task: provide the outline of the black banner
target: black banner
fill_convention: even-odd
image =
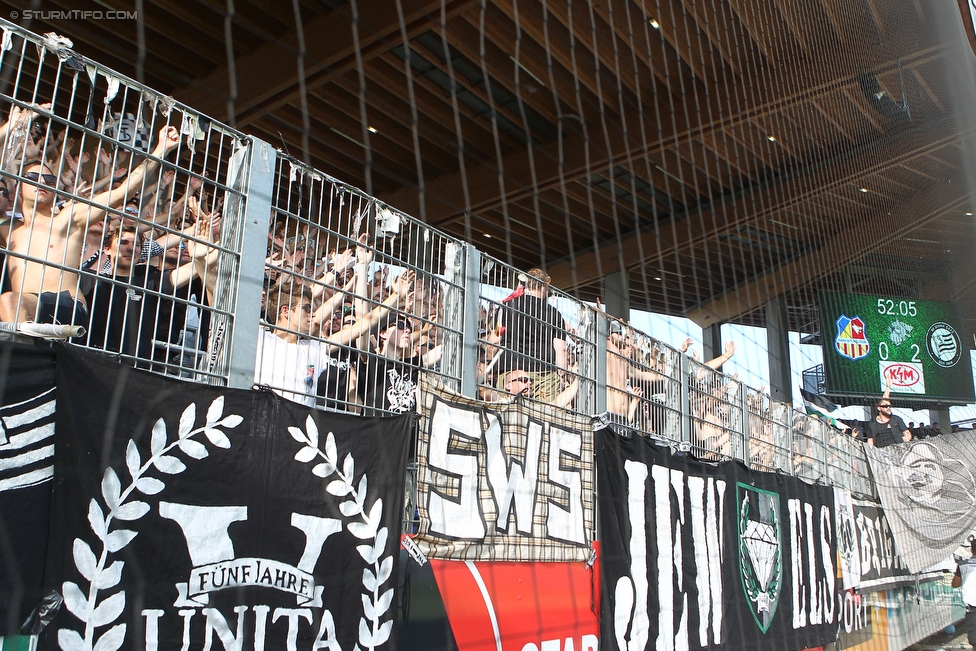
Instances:
[[[391,638],[406,455],[411,416],[370,419],[313,411],[266,392],[241,391],[186,384],[69,351],[59,355],[56,474],[45,586],[63,594],[65,604],[41,637],[41,648],[116,650],[120,648],[160,649],[243,648],[387,648]]]
[[[642,437],[622,438],[605,429],[596,434],[602,561],[601,648],[634,651],[650,648],[796,649],[818,646],[836,638],[838,615],[832,492],[785,476],[750,472],[737,463],[709,464],[685,455],[676,455]]]
[[[0,636],[19,634],[21,626],[41,599],[45,552],[44,543],[47,539],[54,460],[55,374],[55,354],[51,349],[15,344],[4,344],[0,349],[0,475]]]
[[[836,555],[837,550],[832,488],[807,483],[787,475],[748,471],[737,464],[730,463],[723,466],[737,476],[733,518],[727,531],[734,579],[740,579],[740,590],[730,590],[734,611],[743,615],[729,619],[729,640],[733,648],[783,647],[783,643],[798,649],[819,646],[836,639],[839,618]]]
[[[834,492],[838,548],[843,589],[855,589],[862,594],[923,580],[931,580],[944,575],[940,569],[915,574],[911,572],[899,554],[885,513],[878,502],[854,497],[849,490],[835,487]]]

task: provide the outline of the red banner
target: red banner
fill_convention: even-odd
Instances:
[[[598,651],[599,563],[588,569],[584,563],[496,562],[439,561],[431,559],[430,564],[436,579],[459,651]]]

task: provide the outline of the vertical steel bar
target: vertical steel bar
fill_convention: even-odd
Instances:
[[[236,291],[231,293],[235,317],[226,335],[228,386],[238,388],[251,388],[254,379],[255,359],[260,324],[261,296],[264,280],[264,271],[271,211],[275,169],[275,152],[270,144],[252,138],[248,144],[249,151],[240,163],[245,169],[235,169],[232,161],[229,178],[243,181],[246,198],[241,221],[242,227],[238,237],[241,244]]]
[[[594,377],[590,378],[595,381],[596,391],[595,401],[596,413],[602,413],[607,411],[607,343],[609,328],[609,321],[603,314],[596,317],[596,333],[595,338],[596,360]]]
[[[463,250],[463,292],[462,303],[464,307],[461,316],[460,369],[460,388],[463,395],[473,398],[478,396],[478,375],[477,371],[480,347],[479,342],[479,303],[481,275],[481,254],[472,244],[465,244]],[[451,359],[450,351],[445,351],[445,362]],[[450,314],[452,310],[444,310]]]
[[[683,442],[692,442],[691,411],[690,398],[689,393],[690,389],[689,376],[689,364],[688,357],[682,354],[679,358],[679,363],[681,383],[681,434]]]

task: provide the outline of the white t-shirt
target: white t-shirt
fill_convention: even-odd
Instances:
[[[959,561],[958,567],[960,572],[962,597],[965,603],[969,606],[976,606],[976,556]]]
[[[329,355],[332,345],[313,340],[301,339],[296,343],[290,343],[268,330],[263,330],[259,338],[257,350],[255,374],[255,384],[268,386],[283,398],[311,407],[316,406],[316,385],[320,374],[328,366],[348,366],[347,362],[340,362]]]

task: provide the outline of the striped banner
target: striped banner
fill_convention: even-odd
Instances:
[[[55,388],[47,390],[27,400],[4,406],[0,410],[0,492],[18,489],[39,484],[49,480],[53,477],[55,403]]]

